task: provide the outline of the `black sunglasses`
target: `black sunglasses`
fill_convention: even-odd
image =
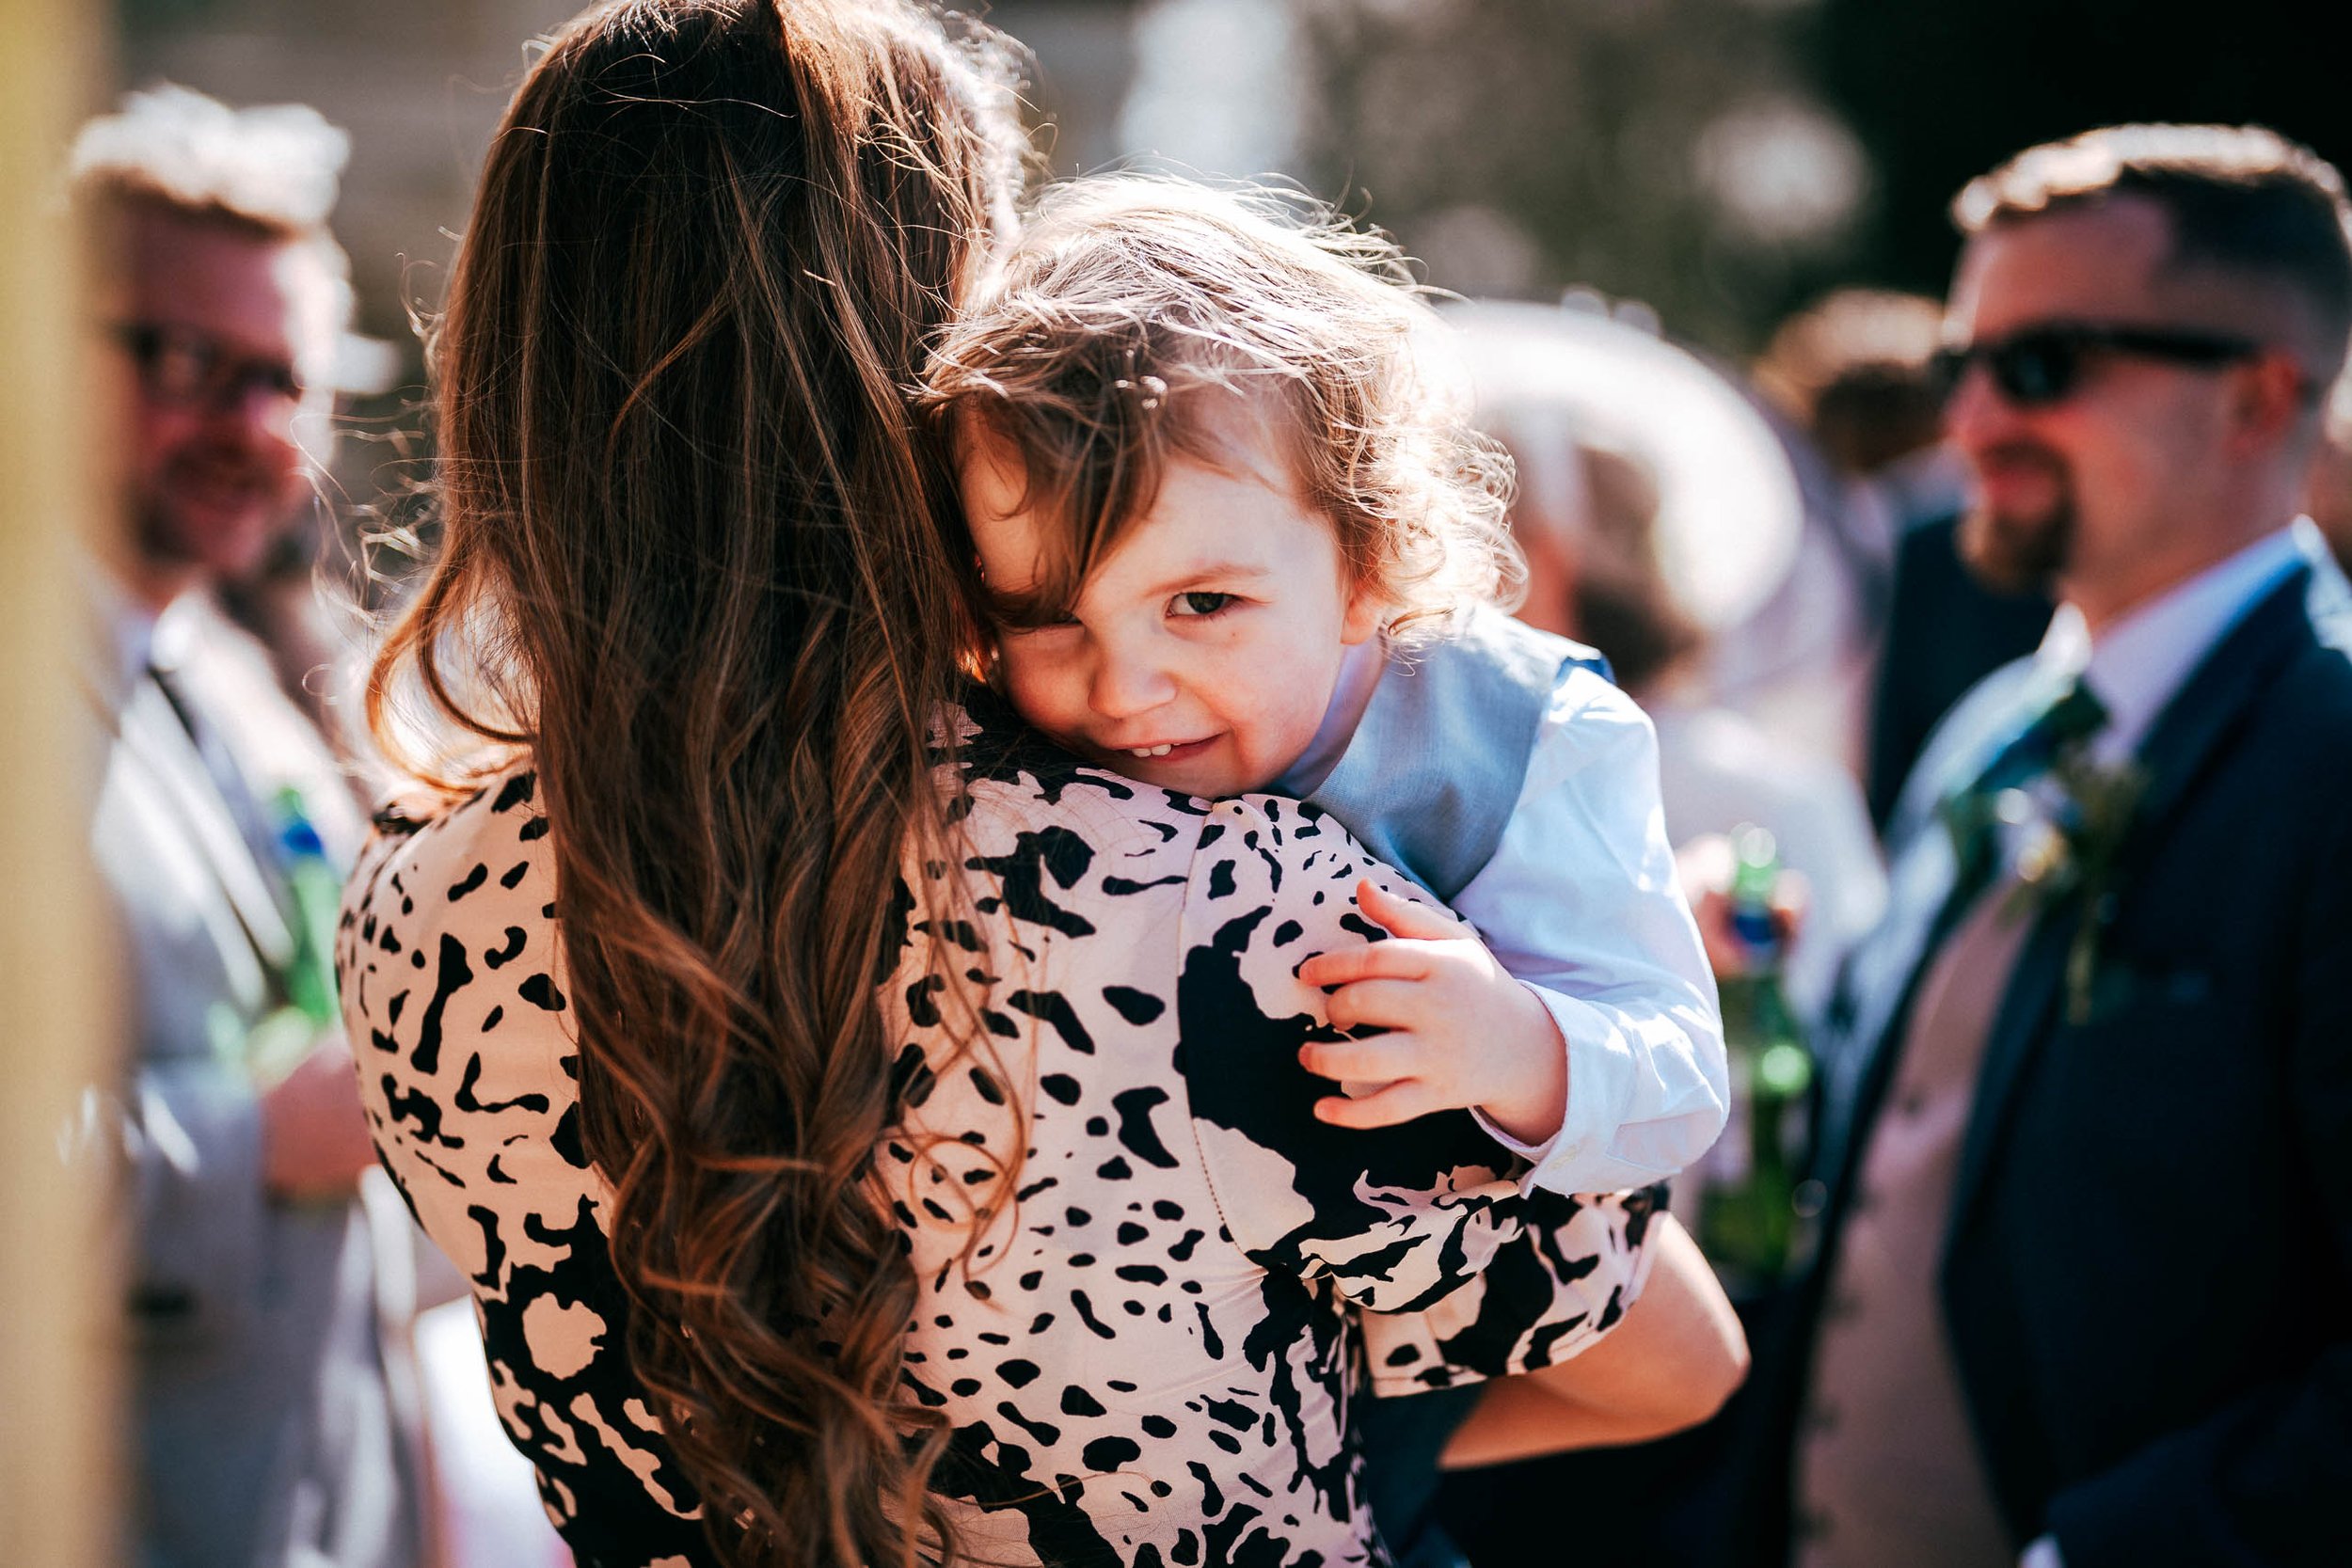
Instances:
[[[2197,367],[2215,367],[2256,356],[2267,346],[2253,340],[2196,330],[2067,323],[2032,326],[1997,341],[1941,348],[1929,362],[1932,383],[1941,396],[1949,398],[1973,364],[1982,362],[2003,398],[2020,407],[2043,407],[2066,400],[2079,386],[2086,356],[2105,351]]]

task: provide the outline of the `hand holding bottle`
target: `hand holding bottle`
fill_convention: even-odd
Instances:
[[[1724,1134],[1697,1169],[1704,1184],[1695,1231],[1702,1247],[1734,1296],[1755,1296],[1771,1291],[1786,1274],[1798,1240],[1796,1189],[1804,1163],[1813,1062],[1781,986],[1782,955],[1801,915],[1802,894],[1788,891],[1772,833],[1745,825],[1721,843],[1717,865],[1700,869],[1719,876],[1712,912],[1700,914],[1720,989],[1731,1093],[1730,1114]]]
[[[1677,850],[1677,868],[1710,964],[1718,979],[1746,978],[1757,970],[1758,933],[1752,913],[1743,930],[1733,896],[1740,867],[1731,835],[1705,834],[1687,842]],[[1809,901],[1809,886],[1802,873],[1780,867],[1767,895],[1771,925],[1765,934],[1784,952],[1802,927]]]

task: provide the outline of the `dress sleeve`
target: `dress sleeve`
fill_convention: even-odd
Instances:
[[[420,825],[391,820],[365,850],[345,896],[338,953],[341,997],[378,1156],[418,1222],[470,1285],[495,1406],[509,1442],[534,1465],[542,1504],[581,1568],[715,1568],[691,1482],[670,1446],[629,1356],[631,1301],[612,1265],[603,1227],[611,1192],[580,1144],[567,969],[551,911],[556,882],[532,773],[520,772]]]
[[[1645,1232],[1662,1188],[1588,1198],[1521,1191],[1499,1148],[1463,1111],[1366,1132],[1321,1123],[1311,1107],[1329,1086],[1298,1064],[1301,1045],[1330,1037],[1320,992],[1296,977],[1308,957],[1382,935],[1357,909],[1352,892],[1359,876],[1407,897],[1426,897],[1369,856],[1330,817],[1290,801],[1254,797],[1216,803],[1199,836],[1183,915],[1177,1002],[1180,1059],[1204,1168],[1233,1242],[1260,1266],[1302,1277],[1361,1307],[1375,1392],[1411,1392],[1552,1365],[1577,1353],[1613,1324],[1639,1291],[1646,1271]]]

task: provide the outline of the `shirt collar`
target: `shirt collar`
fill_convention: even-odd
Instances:
[[[2036,664],[2055,674],[2077,675],[2108,710],[2108,722],[2091,741],[2092,755],[2103,764],[2116,762],[2137,751],[2156,718],[2206,656],[2268,592],[2307,561],[2313,526],[2300,519],[2260,539],[2129,613],[2094,637],[2075,606],[2060,605],[2035,657]]]

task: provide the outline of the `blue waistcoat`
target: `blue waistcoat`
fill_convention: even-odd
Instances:
[[[1527,626],[1492,607],[1480,606],[1454,635],[1427,647],[1393,652],[1357,729],[1332,772],[1306,798],[1342,822],[1370,851],[1450,903],[1491,860],[1518,800],[1542,720],[1558,684],[1569,668],[1582,666],[1609,679],[1608,663],[1595,650]]]

